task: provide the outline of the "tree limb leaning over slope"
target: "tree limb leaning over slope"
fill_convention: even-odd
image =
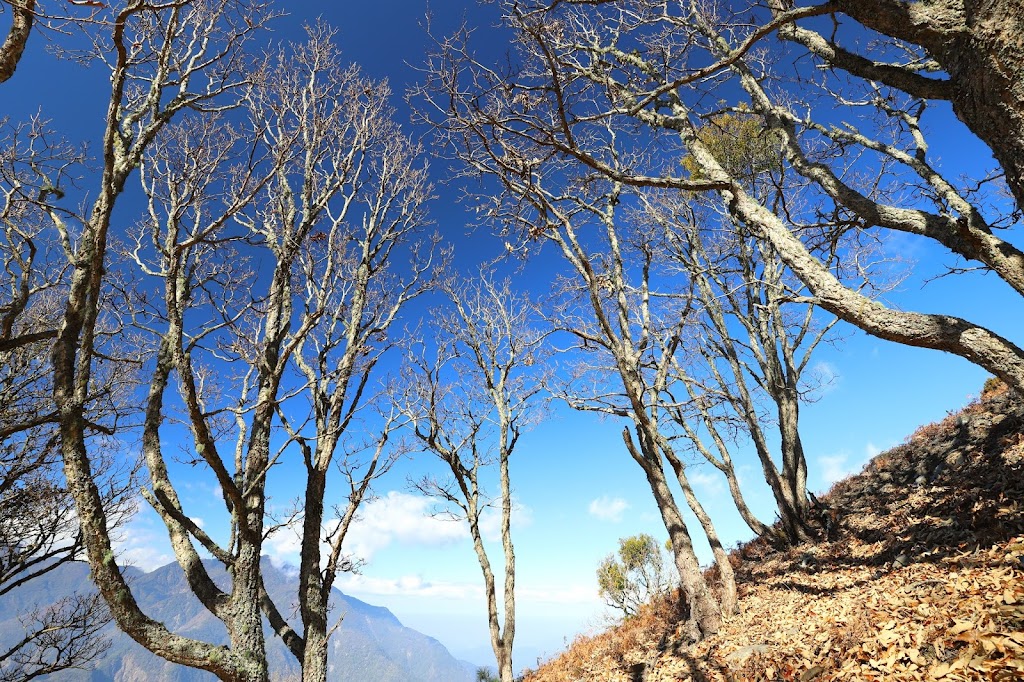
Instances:
[[[506,5],[506,23],[518,33],[516,59],[505,73],[474,62],[465,47],[449,41],[447,63],[438,62],[434,69],[460,74],[458,84],[449,75],[456,97],[438,108],[446,111],[467,102],[476,123],[447,132],[452,139],[469,140],[468,132],[485,125],[500,132],[519,151],[504,162],[508,172],[525,173],[509,161],[557,158],[560,165],[574,164],[627,186],[727,193],[725,198],[758,201],[699,138],[699,129],[724,111],[748,112],[779,137],[787,183],[780,201],[737,216],[743,223],[756,218],[763,226],[747,225],[761,238],[768,239],[792,272],[801,278],[823,308],[881,338],[954,353],[980,365],[1018,388],[1024,388],[1024,350],[994,331],[955,316],[899,312],[858,293],[865,283],[852,268],[831,271],[814,253],[849,232],[873,233],[883,228],[935,240],[956,255],[993,271],[1019,292],[1024,286],[1024,254],[996,231],[1015,222],[1013,210],[987,217],[972,197],[973,188],[956,186],[932,163],[920,119],[924,108],[898,93],[890,102],[891,89],[856,79],[835,83],[831,72],[804,74],[794,62],[796,77],[779,83],[780,65],[788,54],[771,49],[751,50],[746,38],[758,33],[744,17],[694,1],[671,12],[654,11],[661,5],[635,0],[631,2],[560,3],[530,11],[513,4]],[[816,120],[821,102],[829,112],[845,106],[862,118],[860,126],[836,126]],[[618,136],[624,160],[612,160],[601,150],[604,134],[598,128],[610,126]],[[677,162],[686,154],[698,160],[702,173],[690,173]],[[722,93],[737,93],[737,85],[744,95],[722,101]],[[861,170],[869,161],[874,164],[870,175]],[[908,186],[921,193],[903,196]]]

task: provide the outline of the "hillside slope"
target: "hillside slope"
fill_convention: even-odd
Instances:
[[[474,678],[475,666],[456,660],[439,641],[404,626],[388,609],[368,604],[333,589],[332,593],[333,617],[344,616],[329,653],[329,679],[382,682],[468,682]],[[171,630],[208,641],[227,643],[227,633],[222,623],[205,610],[189,589],[179,566],[174,563],[147,573],[130,568],[128,573],[132,589],[144,611],[168,626]],[[89,669],[68,671],[40,679],[67,682],[140,682],[157,679],[166,682],[205,682],[215,680],[212,674],[166,662],[139,646],[111,624],[103,632],[113,644]],[[19,617],[39,604],[45,604],[89,584],[87,564],[69,563],[0,598],[0,649],[24,636]],[[268,640],[268,661],[274,681],[298,680],[299,664],[264,624]],[[263,571],[266,588],[278,604],[290,604],[297,588],[295,580],[277,569],[265,557]],[[210,563],[208,567],[215,581],[225,589],[230,583],[225,570]]]
[[[637,618],[594,637],[580,637],[564,654],[527,675],[528,682],[587,680],[666,682],[688,680],[1024,680],[1024,400],[999,387],[962,411],[917,431],[903,444],[874,458],[862,473],[838,483],[822,501],[836,525],[832,540],[779,552],[756,540],[733,553],[743,613],[728,620],[719,634],[689,649],[679,644],[675,627],[681,607],[671,599],[652,605]]]

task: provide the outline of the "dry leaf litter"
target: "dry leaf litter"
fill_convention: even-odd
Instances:
[[[903,444],[874,458],[862,473],[838,483],[822,500],[838,530],[831,540],[779,550],[758,539],[733,552],[743,612],[728,619],[718,634],[692,647],[679,640],[685,608],[674,597],[652,604],[636,617],[599,635],[579,637],[566,652],[526,675],[527,682],[611,681],[632,682],[775,680],[1024,680],[1024,400],[1000,386],[962,411],[918,430]]]

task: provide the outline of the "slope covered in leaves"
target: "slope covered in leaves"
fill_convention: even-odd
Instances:
[[[526,676],[527,682],[734,680],[1023,680],[1024,672],[1024,400],[999,385],[959,413],[918,430],[904,444],[875,457],[862,473],[838,483],[822,501],[836,525],[831,539],[782,551],[755,540],[732,554],[739,584],[742,613],[727,620],[720,634],[689,648],[680,642],[677,624],[685,613],[675,597],[648,606],[638,616],[597,636],[578,638],[566,652]]]

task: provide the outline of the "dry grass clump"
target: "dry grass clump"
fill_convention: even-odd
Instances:
[[[997,377],[990,377],[983,385],[980,397],[982,401],[987,401],[993,398],[1004,394],[1009,391],[1009,385]]]
[[[1010,387],[1003,381],[996,377],[990,377],[983,385],[980,396],[973,400],[960,410],[951,412],[942,420],[921,426],[905,439],[904,444],[913,444],[925,441],[944,438],[955,432],[958,425],[971,416],[987,409],[987,405],[996,399],[1007,395]],[[884,453],[878,457],[884,457]]]
[[[640,608],[637,614],[597,635],[582,635],[576,638],[567,650],[537,671],[526,671],[525,678],[531,682],[573,682],[585,680],[616,682],[636,679],[647,662],[649,652],[662,650],[666,642],[676,634],[677,625],[687,619],[688,611],[680,592],[676,589],[658,596]]]

